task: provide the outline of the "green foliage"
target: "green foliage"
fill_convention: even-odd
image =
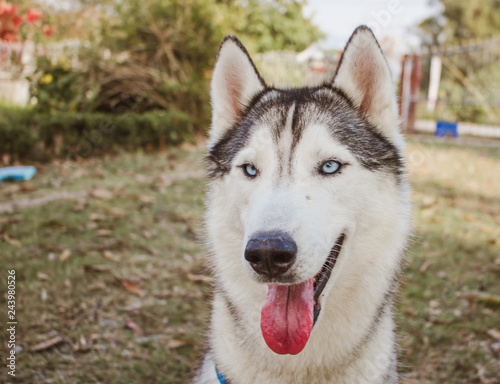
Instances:
[[[183,113],[175,111],[152,111],[140,114],[136,113],[120,114],[59,112],[49,113],[39,113],[31,109],[21,109],[3,108],[0,112],[0,155],[7,154],[16,159],[39,160],[45,160],[52,157],[87,157],[93,154],[125,149],[133,150],[139,148],[153,149],[168,145],[176,145],[191,139],[194,131],[192,119]]]
[[[252,53],[273,50],[302,50],[323,35],[302,13],[306,0],[182,0],[109,0],[100,8],[89,2],[80,1],[82,9],[88,10],[87,15],[95,15],[93,22],[100,26],[87,36],[92,46],[82,52],[81,66],[71,69],[64,63],[52,63],[47,60],[39,60],[37,73],[31,80],[31,94],[37,101],[35,109],[40,112],[65,111],[119,113],[177,109],[189,115],[197,129],[202,130],[208,127],[210,114],[209,83],[219,44],[224,35],[231,33],[238,35]]]
[[[224,17],[222,23],[227,33],[233,33],[243,40],[249,50],[256,52],[263,52],[275,50],[285,50],[300,51],[307,48],[310,44],[325,36],[314,23],[303,15],[303,10],[308,1],[304,0],[229,0],[220,2],[219,6]]]
[[[27,79],[30,81],[30,95],[36,99],[35,110],[38,112],[44,112],[49,113],[55,111],[83,111],[88,109],[90,103],[89,94],[85,90],[87,83],[83,71],[74,70],[63,58],[54,64],[44,56],[37,59],[37,68],[35,73]]]
[[[474,38],[486,38],[496,34],[500,33],[500,0],[470,0],[466,1],[440,0],[444,6],[443,15],[447,21],[445,27],[445,31],[449,36],[448,40],[457,41]]]
[[[459,43],[465,40],[477,38],[485,38],[500,34],[500,0],[470,0],[466,1],[446,0],[434,0],[433,3],[438,3],[442,5],[442,10],[440,15],[430,17],[419,24],[418,28],[425,41],[428,45],[438,45],[439,37],[449,43]]]
[[[34,135],[32,123],[34,116],[34,112],[28,109],[13,107],[8,108],[2,108],[0,115],[0,156],[4,154],[27,154],[33,149],[36,144],[36,133]]]
[[[442,5],[440,14],[426,19],[419,24],[417,28],[424,46],[440,48],[442,44],[464,47],[461,50],[446,54],[447,61],[457,69],[453,70],[444,62],[441,78],[439,99],[444,103],[438,103],[437,110],[432,114],[425,112],[418,114],[422,117],[433,117],[458,121],[467,121],[477,123],[498,124],[499,110],[494,104],[498,97],[498,86],[500,79],[500,71],[498,71],[498,61],[495,57],[496,46],[487,43],[489,38],[500,34],[500,0],[475,0],[465,1],[443,0],[434,0],[433,3]],[[461,77],[466,77],[469,84],[473,84],[473,90],[465,85]],[[484,40],[480,46],[474,47],[475,40]],[[424,83],[428,82],[428,78],[424,78]],[[458,71],[464,76],[457,76]]]
[[[174,0],[125,0],[108,3],[107,12],[96,13],[101,16],[99,32],[89,37],[93,43],[90,47],[82,48],[80,64],[77,68],[71,68],[64,62],[53,63],[46,59],[39,60],[36,73],[31,79],[31,95],[37,102],[35,108],[37,112],[71,111],[85,112],[90,111],[119,114],[126,112],[140,113],[155,110],[180,110],[187,114],[198,129],[208,126],[209,110],[209,85],[210,71],[215,59],[219,42],[223,35],[215,21],[215,10],[212,0],[188,0],[181,2]]]
[[[188,0],[181,2],[174,0],[125,0],[114,3],[116,17],[110,17],[102,22],[102,43],[111,53],[111,60],[94,63],[94,70],[100,89],[96,102],[96,110],[112,111],[126,102],[137,111],[176,108],[196,118],[200,126],[208,123],[207,118],[209,109],[208,88],[209,71],[214,62],[219,42],[223,35],[215,20],[215,10],[212,0]]]

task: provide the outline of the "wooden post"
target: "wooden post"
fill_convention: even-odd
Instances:
[[[416,112],[419,99],[420,84],[421,76],[421,68],[422,60],[421,56],[417,55],[412,55],[412,61],[413,61],[411,77],[410,88],[410,101],[408,115],[407,128],[407,132],[411,134],[414,132],[416,116]]]
[[[403,124],[403,127],[407,125],[402,121],[403,119],[404,88],[405,84],[404,85],[406,63],[408,59],[408,54],[407,56],[406,54],[402,56],[401,61],[401,66],[400,81],[398,93],[398,113],[401,120]]]

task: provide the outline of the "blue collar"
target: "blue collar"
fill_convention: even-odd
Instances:
[[[216,371],[217,377],[220,383],[221,384],[230,384],[230,383],[216,368]]]

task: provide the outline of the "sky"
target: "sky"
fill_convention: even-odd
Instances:
[[[358,25],[365,24],[372,28],[379,39],[387,35],[393,36],[395,40],[416,45],[414,36],[409,31],[411,27],[427,17],[438,12],[438,6],[429,6],[429,0],[308,0],[308,5],[305,11],[306,16],[313,15],[313,20],[327,35],[327,47],[338,49],[344,46],[352,32]]]

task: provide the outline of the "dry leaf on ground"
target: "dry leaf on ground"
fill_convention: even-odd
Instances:
[[[166,345],[167,345],[167,348],[174,349],[187,345],[193,344],[194,343],[193,340],[188,339],[184,340],[180,340],[174,339],[173,340],[169,340]]]
[[[37,352],[49,349],[63,342],[64,341],[62,337],[61,336],[57,336],[57,337],[51,339],[38,344],[30,348],[31,353],[32,352]]]
[[[99,188],[92,190],[90,193],[91,196],[98,199],[107,200],[111,199],[113,197],[113,193],[111,191],[104,189]]]
[[[91,271],[100,272],[104,272],[112,270],[114,268],[110,265],[84,265],[84,271],[87,272],[93,272]]]
[[[103,257],[107,259],[112,261],[116,261],[116,262],[120,260],[119,256],[115,254],[112,251],[106,250],[103,253]]]
[[[484,304],[500,305],[500,296],[498,295],[491,294],[487,292],[473,291],[469,291],[471,292],[464,292],[460,294],[461,297],[467,300],[472,301],[476,301],[486,303]]]
[[[142,296],[145,294],[143,290],[139,288],[139,286],[131,282],[126,280],[122,280],[121,282],[125,289],[131,293],[136,294],[134,295]]]
[[[89,217],[90,220],[93,221],[106,221],[107,219],[107,217],[106,216],[101,214],[91,213]]]
[[[95,234],[96,236],[101,237],[108,237],[113,235],[113,231],[106,229],[100,229],[95,232]]]
[[[494,330],[496,329],[492,329],[487,331],[488,335],[489,335],[493,338],[499,341],[500,341],[500,331]]]
[[[68,260],[71,254],[71,251],[68,249],[64,249],[62,253],[60,254],[59,259],[62,262],[64,262]]]
[[[215,280],[212,277],[203,275],[187,274],[188,281],[189,280],[198,282],[211,283]]]
[[[125,325],[126,327],[132,329],[135,334],[139,335],[143,334],[143,332],[139,325],[134,322],[130,320],[128,321],[127,321]]]
[[[40,280],[48,280],[49,278],[50,277],[46,274],[42,272],[38,272],[37,274],[37,278]]]

